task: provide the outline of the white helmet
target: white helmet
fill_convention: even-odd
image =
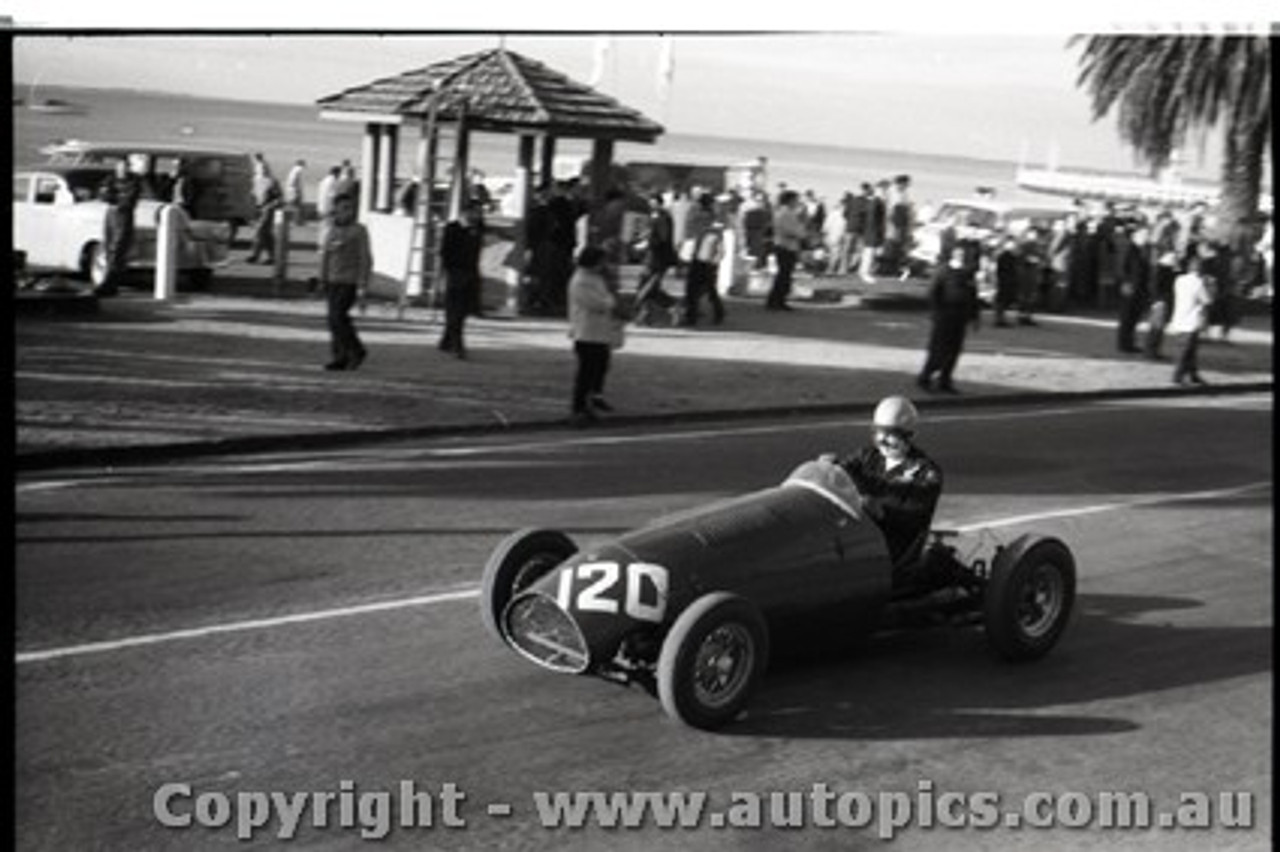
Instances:
[[[872,423],[874,427],[901,431],[907,433],[914,433],[918,419],[918,413],[913,403],[904,396],[891,396],[883,399],[877,406],[874,413]]]

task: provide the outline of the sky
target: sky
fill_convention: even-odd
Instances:
[[[1037,16],[1034,21],[970,16],[924,15],[898,20],[859,15],[857,27],[827,12],[822,29],[789,30],[741,19],[708,26],[702,4],[692,7],[666,45],[654,25],[668,18],[649,9],[647,28],[625,21],[598,28],[579,23],[554,34],[524,23],[530,3],[516,5],[512,14],[484,16],[511,22],[507,31],[440,18],[449,32],[408,32],[373,14],[355,31],[334,32],[336,27],[353,27],[349,7],[344,18],[307,18],[308,32],[254,13],[217,20],[184,15],[170,20],[128,14],[131,3],[91,4],[72,22],[48,17],[77,3],[31,5],[33,13],[14,8],[14,79],[23,82],[162,90],[195,95],[306,104],[343,89],[473,51],[504,45],[602,90],[677,132],[932,153],[1113,169],[1134,169],[1135,158],[1119,139],[1113,118],[1093,119],[1087,95],[1076,86],[1080,45],[1067,46],[1071,33],[1112,30],[1193,32],[1262,20],[1243,11],[1217,23],[1175,19],[1176,2],[1162,4],[1167,16],[1108,23]],[[1214,176],[1219,148],[1212,138],[1188,150],[1188,174]],[[225,14],[241,0],[222,0],[218,6]],[[899,12],[921,4],[892,5]],[[483,8],[503,9],[491,0]]]

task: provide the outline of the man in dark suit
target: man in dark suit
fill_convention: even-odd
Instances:
[[[962,350],[968,325],[972,323],[976,331],[979,321],[979,304],[974,278],[975,269],[965,259],[971,255],[962,240],[953,247],[946,264],[939,269],[931,286],[932,326],[925,363],[916,384],[926,391],[957,392],[952,382],[952,374]],[[934,375],[938,377],[936,388],[933,382]]]
[[[483,240],[480,207],[472,201],[463,211],[462,218],[450,221],[445,227],[441,244],[441,265],[445,275],[445,330],[439,342],[440,350],[450,352],[460,359],[466,359],[463,331],[466,317],[471,311],[480,285],[479,258]]]

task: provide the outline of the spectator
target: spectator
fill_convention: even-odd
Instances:
[[[1176,278],[1174,285],[1174,308],[1168,330],[1182,337],[1182,350],[1174,369],[1173,383],[1180,385],[1187,383],[1202,385],[1207,383],[1200,376],[1198,368],[1198,350],[1199,338],[1207,326],[1208,310],[1213,298],[1208,285],[1202,274],[1203,259],[1197,254],[1189,259],[1186,272]]]
[[[1073,234],[1074,224],[1069,220],[1059,219],[1053,224],[1048,247],[1048,264],[1046,268],[1047,282],[1046,305],[1049,310],[1059,310],[1067,303],[1069,277],[1072,260],[1071,255],[1074,242]]]
[[[297,159],[286,175],[284,204],[291,222],[302,224],[304,213],[304,201],[303,176],[305,171],[306,163],[304,159]]]
[[[645,248],[645,271],[637,286],[637,310],[644,313],[650,305],[665,309],[671,306],[673,299],[662,287],[662,281],[667,271],[678,263],[674,240],[674,228],[671,213],[664,207],[662,195],[655,193],[650,196],[650,210]]]
[[[865,206],[865,225],[862,257],[859,273],[861,277],[868,281],[874,281],[877,270],[877,263],[886,233],[886,210],[885,193],[889,184],[885,181],[881,181],[874,187],[864,183],[864,188],[867,192]]]
[[[95,293],[102,296],[116,295],[119,283],[127,271],[130,255],[133,248],[136,204],[142,192],[142,184],[139,176],[132,171],[127,160],[118,160],[115,165],[115,173],[103,182],[99,194],[108,206],[104,224],[103,238],[107,257],[107,271],[105,281],[95,289]]]
[[[259,262],[259,258],[265,254],[263,262],[269,265],[274,263],[275,250],[274,217],[275,211],[281,208],[283,201],[280,185],[264,160],[258,159],[255,163],[255,174],[253,180],[253,193],[258,212],[258,217],[254,226],[254,239],[248,259],[249,264]]]
[[[611,349],[616,339],[616,298],[606,283],[604,272],[605,254],[600,247],[588,246],[579,253],[577,267],[568,286],[569,337],[573,340],[577,366],[572,395],[571,423],[578,427],[590,425],[599,419],[598,412],[612,409],[603,399],[603,390],[609,366]]]
[[[957,393],[952,380],[952,374],[962,351],[967,327],[971,322],[976,332],[979,322],[979,305],[974,279],[974,269],[966,260],[966,247],[961,243],[953,247],[947,262],[936,274],[930,290],[930,302],[932,309],[932,324],[925,363],[917,379],[917,385],[924,390]],[[932,383],[936,374],[937,384]]]
[[[357,201],[357,216],[358,214],[359,190],[357,177],[354,167],[349,159],[344,159],[340,165],[334,189],[335,196],[341,194],[349,195]]]
[[[905,262],[913,240],[914,209],[909,195],[910,177],[906,174],[895,177],[892,187],[892,193],[889,204],[884,242],[884,249],[888,274],[895,275],[899,273]]]
[[[997,327],[1009,327],[1013,325],[1005,319],[1006,311],[1016,303],[1018,294],[1021,270],[1021,259],[1018,240],[1010,234],[1004,234],[995,257],[995,279],[996,287],[994,301],[995,319],[993,324]]]
[[[1034,318],[1034,312],[1039,302],[1041,286],[1045,276],[1046,260],[1046,247],[1038,230],[1033,226],[1028,226],[1023,233],[1020,245],[1019,285],[1017,300],[1019,325],[1032,326],[1037,324]]]
[[[1151,300],[1148,316],[1148,329],[1144,348],[1146,357],[1155,361],[1165,360],[1162,350],[1165,329],[1169,320],[1173,299],[1174,284],[1178,273],[1178,260],[1175,244],[1165,242],[1163,250],[1158,243],[1155,249],[1157,253],[1152,277]]]
[[[184,159],[179,159],[176,164],[174,178],[169,198],[171,202],[180,206],[189,218],[197,215],[199,188],[198,182],[192,176],[190,163]]]
[[[1216,339],[1227,343],[1231,330],[1238,321],[1235,295],[1237,276],[1243,271],[1243,267],[1234,258],[1237,253],[1221,242],[1209,240],[1205,253],[1209,255],[1202,264],[1202,272],[1209,280],[1209,285],[1213,298],[1209,309],[1208,326],[1218,328]]]
[[[1145,228],[1141,227],[1134,230],[1131,235],[1121,231],[1117,240],[1121,254],[1119,281],[1119,311],[1117,329],[1117,348],[1123,353],[1136,353],[1141,351],[1136,344],[1136,330],[1138,322],[1147,310],[1150,302],[1152,285],[1152,269],[1149,256],[1149,235]]]
[[[674,191],[672,200],[669,206],[673,221],[673,244],[680,247],[687,238],[686,229],[688,216],[692,210],[693,202],[688,193],[683,187],[677,187]]]
[[[440,252],[441,264],[445,277],[445,328],[438,345],[440,350],[453,353],[458,359],[465,359],[464,326],[467,315],[472,312],[473,305],[480,286],[480,253],[483,241],[483,223],[480,203],[472,200],[462,212],[462,219],[448,222],[443,232]]]
[[[835,255],[833,256],[830,271],[838,275],[846,275],[856,264],[856,259],[860,253],[864,230],[865,200],[863,196],[845,192],[841,201],[842,230],[840,234]]]
[[[778,208],[773,219],[774,252],[777,263],[777,270],[766,303],[766,309],[788,311],[792,309],[787,302],[790,295],[794,270],[803,246],[805,228],[798,211],[798,196],[793,190],[785,190],[780,195]]]
[[[766,193],[757,190],[752,192],[742,210],[741,219],[747,256],[752,259],[752,269],[761,270],[767,266],[769,250],[769,239],[772,216]]]
[[[724,228],[715,215],[713,199],[708,193],[699,198],[698,224],[691,237],[693,246],[686,277],[686,292],[682,326],[696,327],[701,300],[705,297],[711,302],[714,324],[721,325],[725,316],[725,309],[717,288],[717,278],[719,266],[724,254]]]
[[[826,208],[824,202],[818,198],[812,189],[806,189],[804,195],[803,210],[807,233],[805,242],[810,246],[821,245],[825,240]]]
[[[326,287],[328,307],[328,321],[331,338],[332,359],[324,368],[331,371],[356,370],[366,358],[367,352],[350,317],[351,308],[365,297],[372,272],[372,257],[368,233],[364,226],[356,221],[356,200],[350,193],[335,196],[332,225],[326,229],[319,256],[319,280]]]

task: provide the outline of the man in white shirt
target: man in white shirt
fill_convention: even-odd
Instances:
[[[294,223],[302,222],[302,210],[304,201],[303,180],[303,175],[306,165],[305,160],[297,159],[286,176],[285,197],[286,210]]]
[[[1187,272],[1177,278],[1174,283],[1174,306],[1168,330],[1183,337],[1183,347],[1174,370],[1173,383],[1180,385],[1188,383],[1199,385],[1207,384],[1198,373],[1198,342],[1201,334],[1207,326],[1208,310],[1212,300],[1212,294],[1205,279],[1201,274],[1202,258],[1196,254],[1188,263]]]

